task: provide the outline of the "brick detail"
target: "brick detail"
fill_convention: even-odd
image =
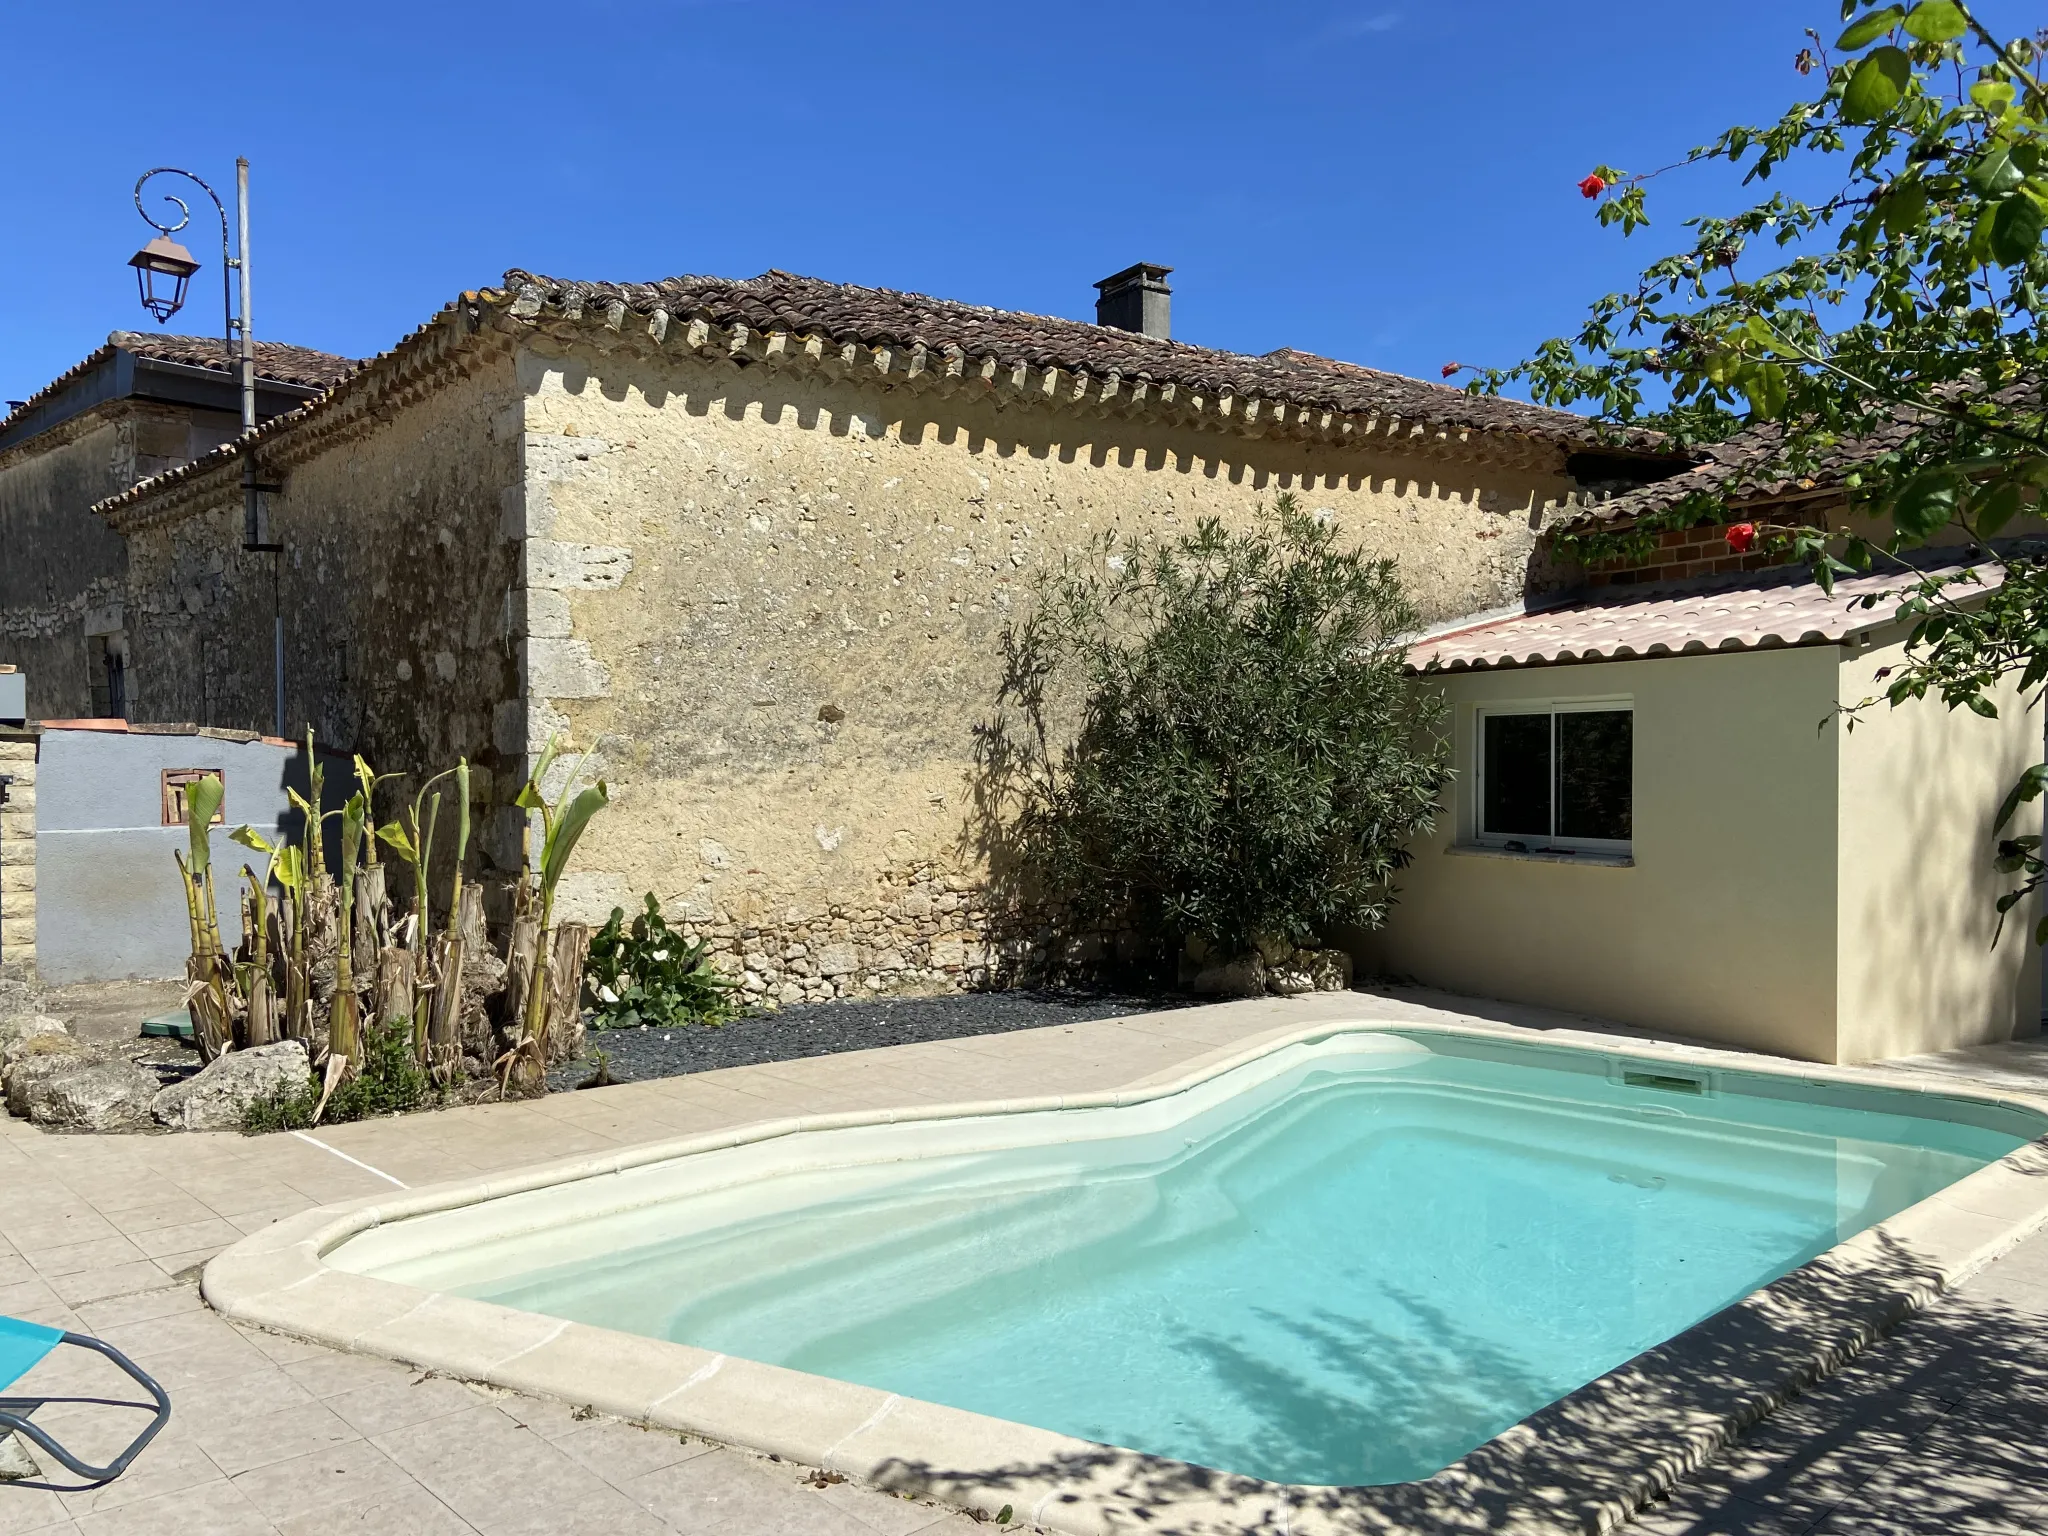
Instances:
[[[1647,556],[1612,560],[1593,566],[1588,573],[1587,584],[1592,587],[1657,584],[1675,582],[1710,574],[1764,570],[1786,563],[1780,555],[1757,550],[1737,556],[1727,544],[1725,523],[1665,531],[1658,537],[1656,546]]]

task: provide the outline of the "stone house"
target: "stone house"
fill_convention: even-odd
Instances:
[[[287,719],[390,770],[420,772],[469,756],[496,809],[481,853],[499,871],[517,868],[525,819],[509,802],[537,749],[559,731],[589,749],[614,798],[579,850],[570,905],[594,918],[650,892],[715,945],[755,998],[968,985],[989,975],[978,850],[968,829],[977,724],[992,705],[1000,636],[1037,571],[1110,529],[1161,537],[1211,515],[1236,525],[1287,489],[1373,551],[1397,556],[1416,599],[1433,620],[1520,604],[1570,577],[1543,552],[1542,530],[1595,486],[1636,484],[1682,467],[1644,438],[1615,445],[1580,418],[1288,350],[1247,357],[1169,339],[1164,268],[1138,267],[1105,282],[1094,325],[788,275],[609,285],[509,272],[500,286],[463,294],[412,335],[256,434],[278,552],[242,550],[238,445],[227,445],[101,500],[97,513],[127,550],[125,600],[137,719],[265,730],[281,655]]]
[[[17,664],[28,680],[28,712],[33,718],[122,717],[134,682],[125,617],[127,545],[91,508],[100,500],[215,449],[240,433],[240,391],[219,339],[116,331],[101,347],[25,401],[10,401],[0,431],[0,664]],[[267,341],[256,345],[258,420],[270,419],[311,399],[354,367],[352,360]]]

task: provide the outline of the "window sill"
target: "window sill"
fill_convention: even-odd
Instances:
[[[1524,850],[1513,850],[1497,846],[1468,843],[1456,843],[1444,850],[1452,855],[1614,868],[1631,868],[1636,864],[1631,853],[1583,850],[1571,850],[1541,847]]]

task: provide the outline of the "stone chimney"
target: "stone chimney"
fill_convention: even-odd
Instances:
[[[1098,282],[1097,324],[1133,332],[1160,339],[1170,338],[1170,288],[1164,280],[1173,268],[1141,262]]]

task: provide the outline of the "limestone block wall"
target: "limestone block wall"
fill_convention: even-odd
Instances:
[[[559,728],[593,748],[614,800],[585,838],[567,894],[571,909],[596,920],[650,892],[716,946],[753,995],[793,1000],[868,990],[969,986],[993,964],[980,898],[988,851],[974,817],[976,728],[991,712],[1004,625],[1024,613],[1032,577],[1108,530],[1166,539],[1210,515],[1243,527],[1276,492],[1290,489],[1371,551],[1397,556],[1418,603],[1434,619],[1517,601],[1531,583],[1538,529],[1571,486],[1558,453],[1524,446],[1489,463],[1480,452],[1371,449],[1241,434],[986,395],[942,397],[849,377],[706,357],[591,353],[540,337],[520,357],[525,592],[519,615],[528,750]]]
[[[128,602],[137,677],[133,719],[272,732],[274,615],[284,616],[286,730],[297,736],[310,723],[322,743],[364,755],[382,772],[440,771],[465,754],[501,790],[495,720],[517,691],[517,660],[508,629],[518,578],[519,545],[504,534],[504,507],[518,499],[520,413],[508,359],[451,374],[264,469],[285,485],[271,507],[271,534],[282,554],[243,550],[243,502],[230,474],[200,503],[131,527]]]
[[[36,793],[37,741],[33,734],[0,731],[0,773],[9,779],[0,808],[0,976],[35,975],[36,897]]]
[[[90,714],[92,699],[87,634],[119,627],[125,576],[123,541],[89,508],[99,500],[131,485],[138,476],[138,433],[146,439],[160,424],[156,410],[123,400],[67,422],[0,455],[0,661],[18,665],[27,676],[29,718],[64,718]]]

